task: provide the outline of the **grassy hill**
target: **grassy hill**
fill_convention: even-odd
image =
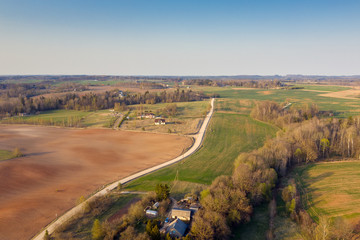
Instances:
[[[301,191],[302,197],[302,201],[306,209],[313,218],[317,219],[319,215],[324,215],[331,218],[341,216],[353,222],[360,220],[360,161],[353,161],[351,162],[335,162],[312,164],[299,167],[294,170],[294,174]]]
[[[185,182],[189,183],[204,184],[210,184],[217,176],[224,175],[231,175],[233,167],[233,162],[239,153],[253,150],[261,146],[267,137],[274,136],[277,128],[255,120],[246,115],[229,113],[214,113],[213,117],[207,131],[203,146],[198,152],[181,162],[165,168],[156,172],[140,178],[128,184],[126,188],[130,190],[152,190],[157,183],[171,183],[177,174],[179,180],[186,189]]]

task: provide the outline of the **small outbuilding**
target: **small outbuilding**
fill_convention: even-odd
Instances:
[[[161,118],[157,118],[159,119],[155,119],[155,125],[165,125],[166,123],[165,119]]]
[[[152,207],[153,209],[157,209],[159,207],[160,203],[158,202],[156,202]]]
[[[200,205],[194,204],[192,205],[191,205],[189,209],[190,209],[190,211],[194,214],[200,209]]]
[[[157,217],[158,216],[158,212],[154,210],[146,210],[146,216],[151,217]]]

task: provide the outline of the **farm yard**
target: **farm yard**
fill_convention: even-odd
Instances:
[[[205,116],[210,107],[209,99],[204,101],[170,103],[149,104],[135,105],[129,105],[128,107],[130,110],[129,120],[124,121],[121,127],[122,130],[130,130],[154,132],[165,133],[174,133],[186,135],[189,134],[193,134],[198,131]],[[142,118],[138,117],[146,113],[151,113],[156,115],[154,116],[164,116],[166,121],[166,125],[155,126],[153,119]],[[174,106],[176,110],[174,114],[170,115],[167,110],[167,106]]]
[[[34,235],[43,227],[56,217],[60,215],[75,204],[80,196],[86,196],[99,189],[104,185],[143,169],[153,166],[171,159],[179,155],[191,144],[191,139],[175,135],[126,132],[101,129],[71,129],[16,125],[0,125],[0,144],[3,149],[13,150],[17,146],[26,155],[21,158],[16,158],[9,161],[2,161],[0,165],[0,189],[2,193],[0,197],[0,239],[27,239]],[[22,231],[18,230],[18,225],[22,225]]]

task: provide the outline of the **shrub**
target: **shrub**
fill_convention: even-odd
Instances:
[[[92,234],[92,239],[95,240],[99,240],[103,238],[104,236],[104,232],[101,225],[99,220],[97,218],[94,222],[91,232]]]
[[[20,151],[20,149],[19,148],[15,148],[13,152],[13,156],[16,157],[21,157],[25,155]]]

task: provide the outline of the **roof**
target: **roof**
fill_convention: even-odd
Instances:
[[[172,211],[172,216],[174,216],[188,218],[190,219],[191,215],[191,211],[187,209],[173,208]]]
[[[165,121],[165,119],[158,118],[154,120],[156,121],[154,122],[161,121]]]
[[[187,224],[186,224],[182,221],[179,219],[177,219],[175,220],[169,224],[168,231],[169,232],[171,233],[173,229],[174,229],[183,236],[187,228]]]
[[[157,217],[158,213],[159,212],[152,210],[146,210],[146,214],[152,215],[156,215]]]

